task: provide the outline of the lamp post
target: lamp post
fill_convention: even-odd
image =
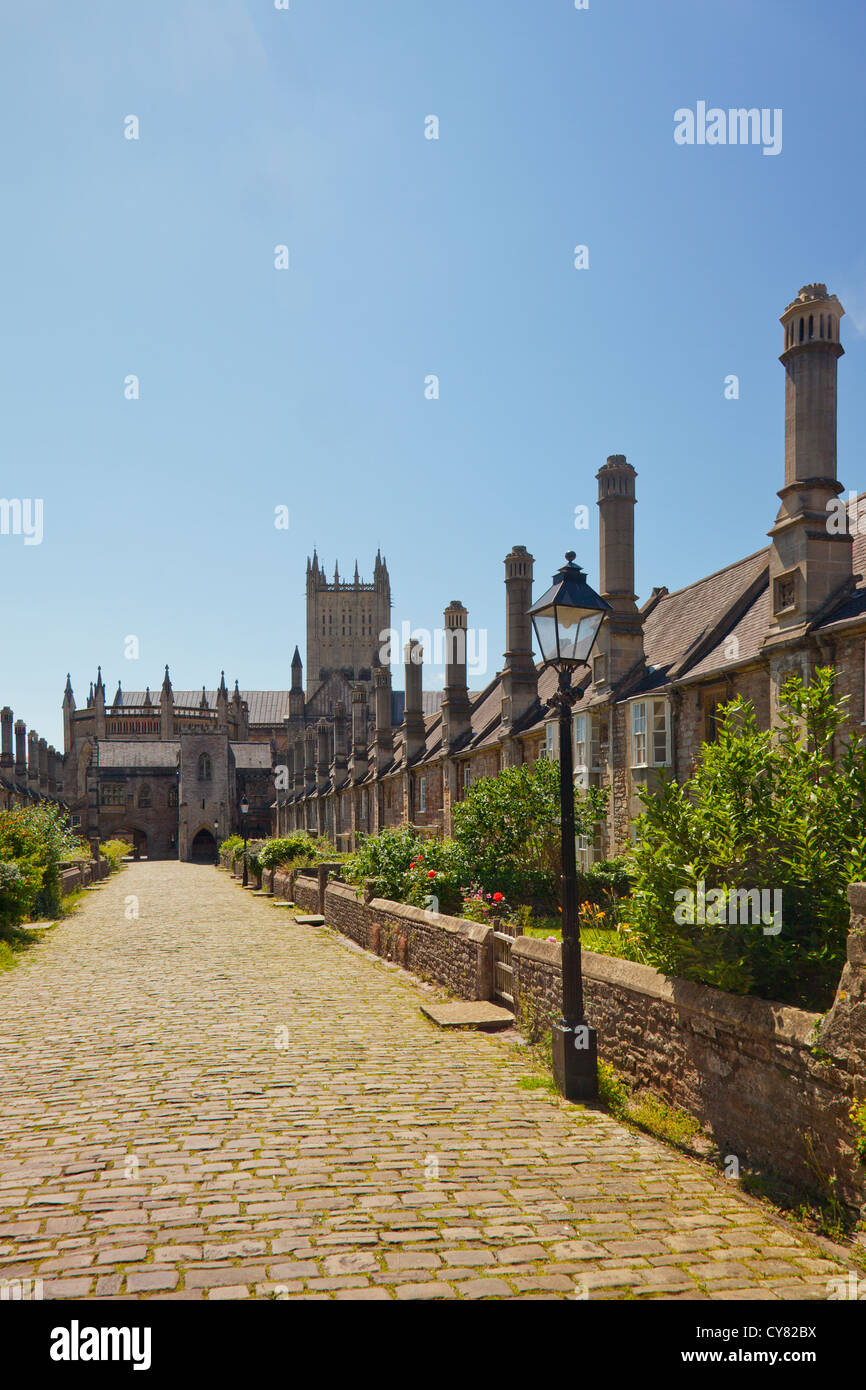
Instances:
[[[584,1012],[576,868],[572,729],[572,709],[583,693],[571,685],[574,670],[588,667],[590,655],[609,604],[588,585],[584,572],[575,562],[575,552],[568,551],[565,564],[554,576],[554,584],[529,610],[544,664],[552,666],[558,673],[558,689],[547,707],[558,713],[560,762],[562,954],[562,1017],[552,1028],[552,1049],[554,1076],[558,1089],[569,1100],[580,1101],[597,1098],[597,1033],[587,1025]]]
[[[215,818],[214,823],[215,855],[215,867],[220,867],[219,844],[219,820]]]
[[[249,809],[249,801],[244,791],[241,796],[239,807],[241,815],[243,828],[243,872],[242,885],[245,889],[248,885],[247,841],[247,817]]]

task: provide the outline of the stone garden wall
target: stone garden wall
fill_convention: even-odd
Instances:
[[[854,1148],[856,1134],[848,1115],[853,1100],[866,1096],[866,885],[852,885],[848,962],[833,1006],[826,1017],[666,977],[650,967],[599,954],[583,952],[586,1016],[599,1035],[599,1053],[637,1090],[648,1091],[697,1118],[723,1154],[737,1157],[741,1165],[774,1170],[787,1180],[819,1191],[832,1174],[844,1199],[860,1206],[866,1199],[866,1172]],[[540,1030],[560,1011],[560,943],[519,937],[512,950],[517,1014],[526,1028]]]

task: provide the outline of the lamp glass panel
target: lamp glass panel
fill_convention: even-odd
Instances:
[[[586,614],[586,610],[568,609],[556,609],[559,620],[559,641],[561,659],[585,663],[592,648],[603,618],[603,613]]]
[[[533,622],[542,657],[545,662],[555,661],[559,655],[559,651],[557,639],[557,625],[555,611],[548,614],[538,614],[533,616]]]

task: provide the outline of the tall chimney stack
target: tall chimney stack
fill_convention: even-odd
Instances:
[[[509,738],[512,727],[520,722],[538,698],[538,677],[533,654],[531,620],[529,615],[532,599],[534,558],[523,545],[515,545],[505,559],[506,615],[506,643],[505,662],[502,674],[502,702],[501,717],[503,738]]]
[[[423,712],[422,679],[423,649],[417,639],[410,639],[404,649],[405,685],[405,705],[402,734],[403,738],[404,759],[407,765],[424,749],[426,738]]]
[[[636,471],[622,454],[610,456],[596,475],[598,486],[600,569],[600,593],[613,609],[600,631],[594,662],[593,681],[599,687],[615,686],[644,656],[642,623],[637,606],[634,579]]]
[[[11,772],[14,766],[13,745],[13,728],[14,716],[11,707],[5,706],[0,713],[0,765],[0,769]]]
[[[837,477],[836,431],[837,425],[837,363],[844,351],[840,341],[840,321],[845,311],[836,296],[829,294],[825,284],[817,283],[804,286],[779,319],[784,331],[784,349],[780,359],[785,369],[785,472],[778,515],[770,531],[771,631],[767,640],[770,645],[804,628],[835,593],[842,594],[851,581],[853,541],[844,502],[838,499],[843,488]]]
[[[470,705],[467,682],[467,640],[468,612],[459,600],[452,600],[444,612],[446,657],[444,694],[441,709],[443,750],[447,754],[456,749],[470,729]]]

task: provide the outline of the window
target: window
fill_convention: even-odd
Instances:
[[[584,714],[574,715],[573,721],[574,735],[574,765],[576,770],[585,769],[587,765],[587,716]]]
[[[141,809],[148,809],[152,808],[151,790],[148,784],[141,785],[138,795],[138,807]]]
[[[652,699],[633,703],[631,709],[632,768],[666,766],[671,762],[670,743],[670,709],[666,699]]]
[[[107,783],[102,785],[100,795],[101,804],[104,806],[125,806],[125,790],[123,785],[118,783]]]
[[[463,776],[462,780],[464,793],[468,790],[471,785],[472,778],[471,773],[471,765],[469,761],[463,763]]]
[[[178,793],[177,788],[174,787],[169,789],[168,794],[168,805],[170,808],[178,806]]]
[[[647,766],[646,717],[646,702],[640,702],[632,705],[631,715],[632,755],[632,767],[638,767]]]
[[[555,759],[558,755],[558,727],[556,723],[552,721],[545,726],[545,743],[543,756],[549,759]]]
[[[71,817],[71,829],[77,829],[81,827],[82,819],[80,814],[73,814]]]
[[[427,781],[426,776],[422,776],[419,781],[419,811],[425,814],[427,807]]]
[[[212,775],[211,760],[208,754],[202,753],[199,758],[198,767],[198,780],[203,781],[210,780]]]

